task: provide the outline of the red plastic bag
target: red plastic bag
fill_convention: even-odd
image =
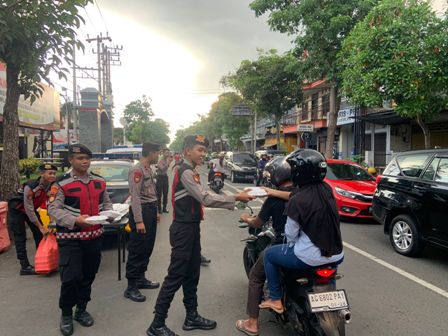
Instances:
[[[11,244],[7,226],[7,202],[0,202],[0,253],[7,251],[10,248]]]
[[[59,257],[58,246],[55,235],[50,233],[45,235],[40,243],[36,252],[35,259],[35,272],[39,274],[50,274],[58,269]]]

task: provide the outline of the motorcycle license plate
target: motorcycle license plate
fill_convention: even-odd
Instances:
[[[346,295],[345,290],[338,290],[336,291],[325,292],[319,293],[309,293],[308,298],[310,305],[312,313],[332,311],[344,309],[349,309],[348,301]]]

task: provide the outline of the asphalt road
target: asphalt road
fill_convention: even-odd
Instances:
[[[338,282],[338,287],[346,289],[353,316],[352,322],[347,327],[347,335],[356,336],[378,335],[391,336],[448,335],[448,252],[428,247],[423,257],[416,259],[402,257],[393,251],[386,236],[382,232],[382,226],[372,223],[343,223],[342,227],[346,258],[339,270],[345,277]],[[236,319],[244,318],[247,293],[247,282],[242,262],[242,253],[244,245],[240,240],[248,234],[237,227],[240,210],[234,211],[207,209],[202,227],[202,238],[203,254],[212,259],[212,263],[202,269],[199,291],[199,310],[203,315],[218,320],[218,328],[212,332],[185,332],[180,329],[185,315],[180,291],[172,304],[167,324],[181,335],[204,335],[219,336],[242,335],[234,327]],[[58,324],[60,313],[58,307],[59,275],[20,277],[14,249],[0,256],[0,336],[46,336],[59,335]],[[110,335],[143,336],[152,318],[154,305],[158,290],[145,290],[148,300],[144,303],[134,303],[122,297],[126,284],[125,280],[117,281],[117,254],[113,241],[109,239],[105,245],[101,267],[93,288],[93,299],[87,308],[95,318],[95,326],[87,329],[75,324],[75,335]],[[159,225],[156,245],[147,275],[152,280],[162,281],[169,263],[168,229],[172,215],[164,215]],[[268,312],[261,312],[261,335],[288,335],[288,331],[272,321],[272,315]],[[250,184],[232,184],[226,181],[225,193],[229,194]],[[262,203],[255,200],[252,204],[256,212]],[[29,239],[29,255],[35,252]]]

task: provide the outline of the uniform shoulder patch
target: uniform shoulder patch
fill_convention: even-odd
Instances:
[[[193,175],[193,178],[196,183],[201,184],[200,176],[201,175],[197,173]]]
[[[139,183],[141,180],[143,175],[141,171],[139,170],[135,170],[133,174],[133,178],[135,183]]]
[[[48,193],[49,198],[49,202],[52,203],[54,201],[59,190],[59,186],[57,184],[53,184],[50,189]]]

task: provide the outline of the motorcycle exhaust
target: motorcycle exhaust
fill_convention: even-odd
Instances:
[[[346,323],[344,324],[349,324],[351,321],[351,311],[348,309],[344,309],[339,311],[339,315],[343,320]]]

